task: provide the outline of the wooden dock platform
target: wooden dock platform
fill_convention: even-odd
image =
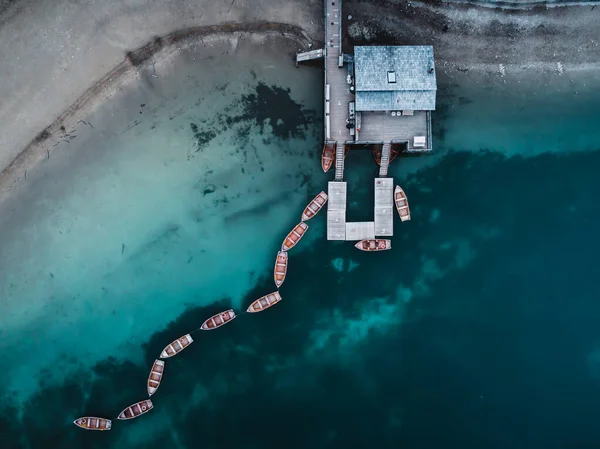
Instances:
[[[297,53],[296,58],[296,64],[298,67],[298,63],[311,60],[320,59],[324,57],[324,49],[320,48],[318,49],[317,49],[305,52]]]
[[[375,216],[375,236],[393,236],[393,215],[394,211],[393,190],[393,178],[375,178],[375,206],[374,210]]]
[[[358,241],[368,239],[375,239],[375,233],[374,222],[350,222],[346,224],[346,241]]]
[[[347,188],[347,182],[331,181],[328,184],[327,220],[327,240],[346,240],[346,210]]]

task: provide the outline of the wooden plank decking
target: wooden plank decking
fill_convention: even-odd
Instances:
[[[375,236],[393,236],[393,215],[394,211],[393,194],[393,178],[375,178],[375,222]]]
[[[341,0],[334,1],[328,0],[326,4],[325,33],[326,40],[325,75],[326,82],[329,86],[329,119],[325,119],[329,126],[329,133],[328,138],[341,144],[352,139],[349,131],[346,127],[346,121],[349,115],[349,104],[353,99],[347,80],[348,70],[343,65],[343,54],[341,46],[341,36],[342,4]],[[336,180],[343,180],[343,157],[340,165],[336,164]]]
[[[327,240],[346,240],[346,208],[347,186],[346,182],[330,181],[328,184],[327,221]]]
[[[391,112],[361,112],[361,130],[358,134],[358,141],[365,141],[386,142],[397,141],[409,141],[409,148],[412,148],[414,136],[426,136],[426,148],[431,148],[430,138],[428,130],[427,115],[427,111],[415,111],[413,116],[391,116]]]

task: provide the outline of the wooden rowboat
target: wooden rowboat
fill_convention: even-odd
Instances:
[[[162,352],[160,358],[166,358],[171,357],[179,353],[193,342],[193,340],[190,334],[187,334],[169,344]]]
[[[155,393],[159,386],[163,375],[165,362],[161,360],[155,360],[148,379],[147,384],[147,390],[150,397]]]
[[[276,262],[274,269],[274,278],[276,286],[279,288],[282,284],[284,282],[287,271],[288,263],[288,253],[283,251],[279,251],[277,255]]]
[[[74,423],[77,426],[86,430],[97,430],[102,431],[111,429],[112,422],[108,419],[95,417],[82,417],[75,420]]]
[[[285,238],[280,251],[286,251],[294,247],[303,236],[308,228],[307,224],[303,222],[299,222]]]
[[[322,168],[325,173],[330,169],[335,158],[336,148],[336,143],[334,142],[332,143],[326,143],[323,148],[321,160]]]
[[[247,312],[254,313],[260,312],[272,306],[278,302],[282,299],[278,291],[271,293],[260,298],[256,300],[248,307]]]
[[[302,217],[302,221],[306,221],[310,219],[316,215],[325,204],[327,202],[328,196],[323,190],[310,202],[304,210]]]
[[[365,251],[380,251],[387,250],[391,249],[391,240],[385,239],[372,239],[370,240],[363,240],[356,243],[355,247],[360,250]]]
[[[402,188],[400,186],[396,186],[394,194],[394,198],[396,207],[400,217],[401,221],[406,221],[410,220],[410,211],[406,195]]]
[[[217,328],[231,321],[236,317],[235,313],[233,309],[230,309],[226,311],[215,315],[211,317],[204,322],[201,327],[202,330],[212,330]]]
[[[121,412],[118,417],[119,420],[126,420],[135,418],[140,416],[150,411],[153,407],[152,401],[148,399],[149,400],[144,400],[136,403],[128,407]]]

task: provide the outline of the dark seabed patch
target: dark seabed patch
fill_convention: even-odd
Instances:
[[[99,436],[76,428],[69,422],[80,414],[104,414],[113,417],[126,406],[145,397],[145,382],[152,362],[168,342],[198,327],[205,318],[230,306],[227,298],[212,307],[191,308],[144,344],[145,362],[141,365],[106,359],[89,373],[79,373],[66,379],[62,386],[45,386],[28,404],[21,419],[15,420],[9,399],[3,399],[0,417],[4,441],[27,441],[35,448],[121,447],[123,437],[128,437],[128,447],[177,447],[345,448],[534,448],[596,447],[600,434],[595,418],[600,396],[600,383],[589,374],[588,357],[600,341],[598,288],[595,282],[595,257],[600,247],[600,213],[598,209],[600,152],[507,159],[496,153],[451,153],[438,164],[401,181],[412,203],[413,221],[395,224],[394,251],[377,254],[360,253],[351,246],[318,240],[311,249],[302,241],[290,254],[290,272],[281,289],[283,301],[264,313],[242,315],[219,331],[194,333],[195,344],[167,362],[163,384],[153,398],[156,410],[134,422],[116,422],[112,431]],[[248,294],[243,304],[274,290],[271,271],[260,274],[255,289]],[[367,190],[351,199],[365,203],[373,193]],[[145,428],[153,437],[151,441],[132,437]],[[340,258],[345,261],[340,272],[331,261]],[[201,292],[189,292],[191,303]],[[324,213],[312,220],[325,220]]]
[[[252,93],[244,94],[224,108],[224,112],[216,114],[213,118],[198,121],[199,125],[194,122],[190,123],[194,141],[194,152],[199,152],[206,148],[214,138],[221,133],[232,128],[234,129],[234,138],[238,147],[243,147],[248,144],[250,136],[254,135],[253,127],[257,127],[260,134],[265,136],[262,143],[271,144],[271,135],[280,139],[305,138],[308,130],[312,128],[316,121],[316,110],[306,108],[291,97],[289,88],[283,88],[275,85],[269,86],[264,83],[260,82],[255,86],[249,89]],[[269,130],[265,133],[265,126],[270,126]],[[188,158],[194,157],[190,154]]]

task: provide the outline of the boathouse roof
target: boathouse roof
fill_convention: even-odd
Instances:
[[[356,100],[356,111],[431,110],[435,109],[437,87],[433,53],[433,47],[429,46],[357,46],[354,50],[354,65]]]

